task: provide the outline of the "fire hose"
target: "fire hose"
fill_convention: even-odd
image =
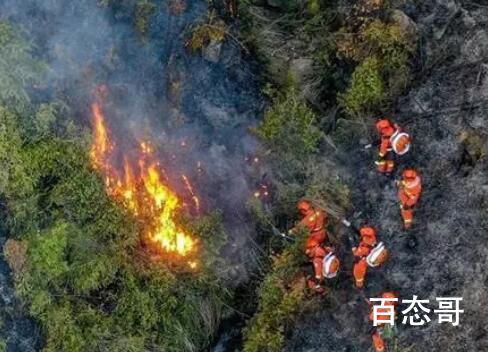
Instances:
[[[280,237],[290,241],[295,242],[296,240],[296,238],[291,236],[286,235],[286,234],[279,231],[274,225],[270,224],[272,231],[273,234]]]
[[[277,228],[270,222],[269,221],[269,225],[274,236],[280,237],[287,240],[295,242],[297,238],[287,235],[288,234],[282,232]],[[355,226],[351,224],[351,222],[344,218],[345,219],[341,219],[341,223],[345,226],[352,229],[357,232],[358,230]],[[354,243],[356,243],[355,239],[352,235],[348,235],[348,239],[350,243],[351,246],[354,246]]]
[[[348,228],[353,230],[355,234],[356,233],[359,233],[359,229],[352,224],[351,222],[346,219],[342,219],[341,222],[342,224]],[[352,234],[348,233],[347,236],[348,241],[351,248],[356,246],[357,240]]]

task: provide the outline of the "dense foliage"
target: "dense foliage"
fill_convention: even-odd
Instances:
[[[30,313],[40,324],[45,337],[44,351],[138,351],[153,350],[176,351],[198,351],[209,344],[221,318],[225,313],[224,305],[230,296],[214,271],[222,264],[218,262],[217,252],[225,239],[218,214],[192,221],[183,219],[194,234],[202,239],[201,267],[195,272],[170,270],[164,263],[152,260],[142,252],[139,243],[139,226],[131,216],[107,197],[101,179],[90,167],[88,156],[89,136],[75,125],[69,117],[69,110],[59,102],[37,105],[30,103],[23,86],[25,80],[21,74],[9,78],[9,72],[1,70],[0,79],[9,94],[1,97],[0,118],[0,199],[5,210],[2,221],[7,223],[11,239],[4,245],[5,256],[14,272],[16,290]],[[20,55],[20,67],[9,61],[6,66],[27,72],[28,76],[42,64],[29,55],[29,49],[11,26],[2,22],[0,36],[0,52],[8,52],[9,48],[23,47],[20,53],[4,56],[5,61]],[[18,112],[18,104],[24,104],[26,108]]]
[[[152,1],[146,0],[138,0],[135,6],[134,15],[134,28],[136,32],[140,35],[140,37],[144,39],[149,29],[150,21],[151,17],[155,14],[156,9],[156,5]]]
[[[270,108],[266,111],[262,122],[257,131],[258,136],[276,153],[286,154],[293,158],[300,158],[305,156],[312,152],[316,151],[323,135],[318,126],[318,122],[316,116],[299,95],[296,89],[292,86],[283,93],[277,93],[274,98],[274,102]]]
[[[343,94],[339,95],[339,102],[349,116],[358,117],[374,111],[381,107],[381,104],[395,97],[404,90],[408,82],[410,73],[409,60],[415,48],[415,34],[403,28],[385,3],[373,1],[364,0],[359,2],[353,10],[351,16],[345,20],[345,25],[338,32],[337,48],[338,54],[343,58],[353,60],[356,64],[349,87]],[[386,20],[379,19],[377,13],[382,13]]]
[[[270,272],[265,278],[260,287],[258,292],[259,298],[259,304],[257,312],[249,322],[247,328],[244,333],[246,341],[244,347],[244,352],[259,352],[263,351],[274,352],[282,351],[285,331],[297,318],[297,313],[304,310],[303,304],[305,298],[304,289],[305,287],[303,278],[300,271],[300,267],[304,260],[302,251],[303,241],[297,241],[278,256],[274,257]]]
[[[38,82],[41,76],[44,66],[42,63],[33,59],[30,53],[32,49],[28,42],[22,37],[18,31],[13,28],[5,21],[0,19],[0,56],[2,59],[0,61],[0,103],[7,103],[18,108],[24,108],[29,101],[29,97],[23,86],[27,84],[32,84]]]

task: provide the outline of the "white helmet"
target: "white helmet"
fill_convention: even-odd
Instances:
[[[333,252],[331,252],[326,256],[324,257],[323,262],[323,274],[324,278],[330,279],[336,277],[339,270],[340,262]]]

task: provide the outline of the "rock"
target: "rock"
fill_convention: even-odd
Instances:
[[[222,47],[222,43],[221,41],[211,40],[209,44],[203,48],[203,55],[204,59],[210,62],[215,63],[219,62]]]
[[[470,29],[476,26],[476,20],[470,15],[469,11],[462,9],[462,20],[465,27],[466,25],[466,28]]]
[[[464,44],[461,48],[462,58],[468,62],[466,63],[472,63],[480,61],[488,58],[488,33],[484,30],[479,30],[470,38],[466,40]]]
[[[437,0],[436,2],[438,7],[444,8],[453,12],[456,12],[459,8],[459,7],[458,3],[454,0]]]
[[[298,58],[300,59],[295,59],[290,62],[289,71],[291,76],[296,83],[300,85],[306,81],[313,71],[313,66],[314,60],[307,58]]]
[[[398,24],[402,30],[406,32],[413,38],[417,37],[418,29],[416,23],[407,15],[402,11],[400,10],[393,10],[390,16],[392,21]]]

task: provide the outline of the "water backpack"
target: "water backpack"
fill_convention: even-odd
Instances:
[[[391,146],[394,152],[398,155],[403,155],[407,153],[409,151],[411,143],[411,139],[410,135],[397,129],[397,130],[390,138],[390,140]]]
[[[388,251],[383,243],[384,242],[380,242],[372,249],[370,253],[367,257],[366,259],[367,263],[370,267],[377,267],[384,263],[388,259],[389,253],[388,255]]]
[[[331,252],[324,257],[323,262],[323,276],[328,279],[335,278],[339,270],[340,262],[333,252]]]

